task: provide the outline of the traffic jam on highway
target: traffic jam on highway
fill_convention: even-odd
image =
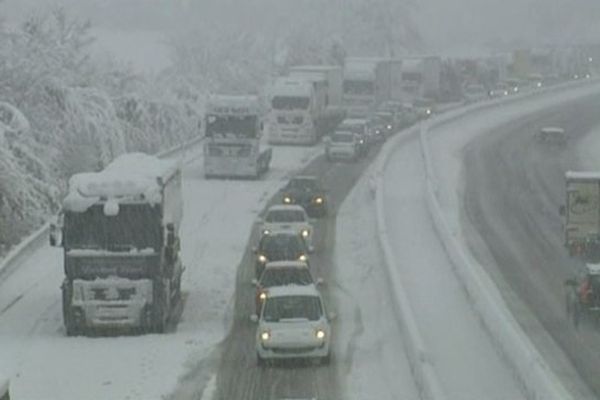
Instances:
[[[593,78],[585,51],[530,51],[478,59],[443,59],[439,56],[392,58],[346,58],[342,65],[296,65],[269,83],[262,94],[212,94],[207,96],[200,130],[203,180],[230,182],[258,181],[270,175],[272,161],[281,147],[314,146],[327,165],[356,165],[363,160],[370,161],[388,140],[399,132],[452,109],[542,90],[562,83]],[[71,175],[59,215],[50,227],[50,245],[62,249],[64,278],[57,296],[60,300],[65,336],[101,337],[158,333],[168,335],[176,329],[187,297],[182,287],[188,267],[182,260],[182,239],[180,231],[184,218],[181,162],[142,153],[122,154],[99,172],[82,172]],[[305,360],[309,363],[291,363],[299,367],[325,365],[332,363],[336,323],[348,315],[338,315],[323,290],[334,283],[325,281],[320,274],[326,267],[314,255],[324,251],[319,230],[329,219],[334,219],[339,205],[334,203],[319,173],[293,172],[264,207],[251,230],[251,261],[241,266],[251,271],[254,296],[245,299],[254,309],[245,322],[253,323],[255,364],[260,368],[275,367],[283,360]],[[600,207],[600,176],[591,173],[567,172],[566,205],[559,210],[565,217],[565,242],[571,254],[589,258],[586,275],[568,281],[567,310],[576,325],[586,318],[600,325]],[[562,127],[544,127],[535,134],[536,142],[563,147],[569,135]],[[0,399],[8,399],[8,384],[0,380]],[[457,90],[461,95],[448,96],[450,90]]]

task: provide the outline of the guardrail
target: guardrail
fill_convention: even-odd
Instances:
[[[23,260],[44,245],[47,241],[50,223],[48,222],[23,240],[16,246],[8,252],[8,253],[0,262],[0,281],[4,280],[10,274],[18,267]],[[179,153],[185,154],[205,139],[201,136],[156,153],[156,156],[160,158],[167,158]]]
[[[438,235],[452,263],[455,272],[463,284],[472,301],[473,306],[493,340],[512,366],[529,399],[542,400],[572,400],[573,396],[564,387],[514,317],[504,301],[496,285],[481,266],[467,256],[467,252],[453,233],[440,205],[439,187],[430,152],[428,137],[432,128],[438,127],[465,116],[475,110],[480,111],[491,108],[492,104],[483,104],[470,109],[466,109],[452,115],[444,116],[422,127],[419,137],[421,150],[425,166],[427,181],[427,204]],[[544,94],[555,91],[567,91],[578,86],[571,84],[548,89]],[[512,100],[516,102],[530,99],[531,93]]]
[[[384,186],[383,177],[389,158],[393,151],[418,135],[423,159],[426,167],[428,207],[434,221],[435,228],[453,264],[461,267],[467,265],[467,258],[453,236],[444,218],[437,196],[438,187],[435,176],[426,136],[432,126],[438,127],[464,117],[470,114],[510,103],[526,100],[555,91],[562,91],[582,85],[582,82],[566,83],[538,90],[472,104],[447,110],[441,115],[399,134],[386,144],[378,158],[374,172],[376,219],[379,243],[383,253],[388,279],[398,291],[394,293],[396,310],[402,329],[405,334],[403,338],[412,373],[422,398],[430,400],[445,400],[446,396],[430,360],[428,348],[422,337],[396,265],[388,236],[383,204]],[[474,278],[470,270],[465,267],[459,277],[463,281],[472,281],[469,293],[477,304],[488,303],[486,310],[489,315],[487,327],[491,335],[504,335],[501,339],[492,337],[512,364],[527,392],[528,398],[539,400],[572,400],[569,396],[510,313],[500,296],[487,295],[492,292],[488,287],[479,286],[482,278],[478,277]],[[506,314],[513,320],[505,325],[505,320],[492,320],[497,314]],[[487,277],[496,292],[495,284]],[[504,330],[508,332],[500,334],[496,332]]]

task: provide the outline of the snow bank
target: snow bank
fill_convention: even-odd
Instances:
[[[397,315],[404,334],[403,338],[416,385],[423,399],[434,400],[442,400],[446,399],[438,377],[428,357],[428,350],[423,340],[412,309],[403,285],[403,280],[395,266],[394,257],[390,240],[388,236],[383,204],[384,193],[383,188],[383,173],[392,151],[419,133],[419,127],[417,126],[395,136],[383,149],[377,161],[378,165],[375,170],[375,193],[376,215],[378,237],[385,262],[385,271],[395,290],[393,293]]]
[[[430,124],[423,126],[420,135],[421,151],[426,166],[427,186],[427,202],[435,227],[459,278],[460,278],[473,301],[474,307],[493,339],[515,369],[515,373],[525,388],[527,396],[532,399],[554,400],[564,400],[573,399],[524,332],[506,305],[497,287],[481,266],[472,261],[450,227],[440,204],[438,196],[439,186],[437,182],[429,147],[428,136],[431,128],[440,126],[469,115],[471,113],[509,102],[535,97],[537,93],[528,93],[512,98],[475,105],[455,111],[434,120]],[[544,93],[552,93],[573,87],[570,85],[562,85],[558,87],[548,89]]]

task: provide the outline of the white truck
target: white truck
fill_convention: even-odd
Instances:
[[[565,174],[566,182],[566,203],[560,210],[564,218],[564,232],[565,244],[571,256],[579,257],[587,262],[597,263],[600,259],[600,172],[576,172],[570,171]]]
[[[399,71],[401,64],[401,60],[393,60],[381,58],[348,58],[344,66],[343,103],[349,117],[360,118],[364,118],[368,117],[370,113],[374,112],[381,103],[390,100],[397,100],[396,95],[400,76]]]
[[[327,89],[327,96],[325,102],[325,108],[322,116],[325,133],[332,131],[345,117],[345,111],[342,106],[343,84],[343,71],[340,66],[326,65],[301,65],[290,68],[290,77],[304,79],[314,81],[325,80],[325,84]]]
[[[421,98],[430,98],[434,99],[438,98],[440,94],[441,78],[441,58],[434,56],[425,56],[423,57],[411,57],[402,59],[401,85],[402,89],[401,99],[406,102],[412,102],[416,99]]]
[[[205,114],[204,172],[206,178],[223,177],[257,178],[268,170],[272,156],[272,149],[261,150],[262,120],[262,109],[258,96],[236,96],[214,95],[207,98]]]
[[[117,329],[134,328],[144,331],[163,332],[174,315],[181,300],[181,277],[184,269],[179,254],[180,250],[178,233],[182,217],[181,172],[176,162],[162,160],[140,153],[121,155],[100,172],[75,174],[69,181],[69,191],[64,200],[59,225],[50,226],[50,245],[63,247],[65,276],[62,286],[62,311],[67,335],[77,335],[100,329],[113,331]]]
[[[286,144],[313,145],[325,134],[325,117],[327,101],[327,87],[325,79],[284,77],[279,77],[269,89],[269,96],[271,100],[268,120],[269,138],[269,144]]]

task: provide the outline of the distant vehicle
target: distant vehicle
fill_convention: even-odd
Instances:
[[[359,155],[363,156],[367,155],[372,141],[369,132],[369,128],[368,121],[364,119],[349,118],[342,121],[342,123],[335,130],[342,131],[350,131],[356,134],[358,138]]]
[[[570,255],[586,262],[596,264],[600,262],[600,173],[594,172],[582,172],[568,171],[565,175],[566,184],[565,193],[566,204],[559,209],[564,218],[563,224],[565,245]]]
[[[260,240],[258,246],[253,250],[256,256],[255,265],[255,277],[259,278],[268,262],[281,261],[299,261],[309,263],[308,254],[308,249],[304,240],[294,231],[290,230],[288,231],[280,231],[271,233],[263,236]]]
[[[426,98],[422,98],[418,99],[414,99],[413,106],[417,112],[420,119],[426,119],[430,117],[435,113],[436,109],[436,103],[434,100]]]
[[[290,180],[286,186],[282,190],[282,195],[281,199],[283,204],[297,204],[302,206],[310,217],[323,217],[327,215],[329,205],[325,191],[322,187],[319,179],[313,176],[296,176]]]
[[[302,206],[298,205],[274,205],[268,209],[263,219],[259,220],[261,223],[259,228],[261,237],[278,231],[287,230],[293,230],[303,238],[307,244],[310,253],[314,250],[313,240],[314,236],[314,228],[310,221],[306,212]]]
[[[256,346],[257,362],[259,366],[265,366],[266,362],[281,359],[313,359],[318,361],[322,364],[329,364],[331,359],[331,329],[330,322],[335,315],[328,315],[322,298],[314,285],[306,286],[287,286],[271,288],[259,315],[254,314],[251,318],[258,323],[256,338]]]
[[[463,93],[466,103],[471,103],[480,101],[484,100],[488,98],[488,92],[483,84],[469,84],[464,87]]]
[[[566,132],[563,128],[555,127],[545,127],[537,131],[534,136],[536,141],[541,143],[545,143],[559,145],[566,145],[568,138]]]
[[[69,191],[63,203],[61,229],[54,224],[50,229],[50,245],[63,246],[65,279],[62,284],[62,309],[67,336],[82,334],[92,329],[138,328],[144,331],[163,332],[181,300],[181,278],[184,269],[180,257],[179,229],[182,217],[181,172],[176,162],[163,160],[140,153],[132,153],[119,156],[101,172],[75,174],[69,181]]]
[[[270,98],[270,110],[268,115],[269,143],[274,144],[287,144],[314,145],[324,133],[324,116],[326,112],[327,98],[327,88],[325,79],[315,80],[285,77],[281,77],[276,80],[269,90]]]
[[[542,74],[530,74],[527,78],[528,83],[534,88],[537,89],[541,88],[544,86],[544,82],[545,78]]]
[[[260,143],[262,132],[262,114],[257,96],[213,96],[207,98],[205,122],[206,128],[204,146],[204,173],[207,178],[218,177],[245,177],[256,178],[268,171],[272,155],[272,149],[261,150]]]
[[[343,99],[343,104],[347,111],[348,117],[365,118],[376,109],[379,104],[383,102],[391,99],[394,86],[397,80],[399,85],[400,79],[394,79],[394,75],[400,75],[401,67],[401,60],[395,60],[380,58],[347,58],[344,66]]]
[[[9,381],[7,378],[3,377],[0,374],[0,400],[9,400],[11,399],[9,385],[10,387]]]
[[[328,161],[339,160],[346,160],[357,161],[360,156],[360,147],[358,135],[350,131],[343,131],[337,130],[327,138],[325,149],[325,156]]]
[[[600,264],[586,264],[585,268],[585,272],[580,279],[570,279],[565,282],[567,288],[566,301],[566,308],[567,314],[572,320],[576,328],[584,318],[593,323],[595,327],[600,327]]]
[[[496,86],[489,91],[489,97],[494,98],[502,97],[507,96],[511,93],[510,88],[507,84],[503,83],[498,83]]]
[[[378,111],[371,116],[369,123],[374,136],[377,141],[383,141],[393,134],[395,129],[395,124],[394,115],[392,112],[384,111]]]
[[[321,279],[315,280],[312,275],[308,266],[305,262],[297,261],[279,261],[277,262],[270,262],[265,265],[265,268],[258,280],[253,279],[253,283],[256,287],[256,312],[260,313],[262,306],[268,295],[270,287],[296,285],[303,286],[322,283]]]
[[[523,87],[525,86],[524,82],[521,81],[517,79],[507,79],[505,83],[508,87],[509,94],[516,94],[522,91]]]

